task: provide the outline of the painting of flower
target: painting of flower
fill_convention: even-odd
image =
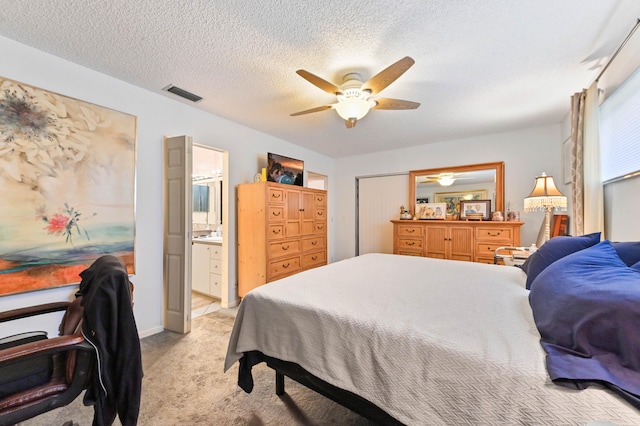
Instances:
[[[116,255],[126,262],[129,273],[135,273],[134,250],[134,204],[136,117],[131,115],[58,94],[12,80],[0,77],[0,194],[5,202],[0,210],[0,295],[73,284],[79,281],[78,273],[103,254]]]
[[[85,236],[88,241],[90,239],[88,232],[80,227],[79,222],[82,216],[80,212],[65,203],[63,213],[55,213],[52,215],[47,215],[45,212],[46,208],[42,207],[39,211],[38,217],[43,221],[47,223],[47,225],[44,229],[50,234],[63,235],[66,243],[73,243],[73,238],[74,232],[80,236]]]

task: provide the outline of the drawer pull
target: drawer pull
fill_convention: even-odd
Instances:
[[[314,261],[318,259],[318,257],[316,256],[312,256],[311,260],[312,259]]]
[[[279,229],[275,229],[271,231],[275,234],[278,234],[282,231]]]
[[[272,196],[272,198],[280,198],[280,194],[273,193]]]
[[[500,234],[499,230],[498,232],[494,234],[490,232],[488,232],[488,235],[493,237],[501,235]]]
[[[277,211],[275,211],[271,213],[275,216],[280,216],[281,212]]]
[[[323,228],[323,226],[321,225],[319,225],[315,228],[318,230],[322,230]]]
[[[319,211],[317,212],[318,216],[322,216],[323,214],[323,212]]]
[[[282,249],[286,251],[287,250],[288,250],[290,246],[286,245],[288,246],[281,246]]]
[[[315,240],[310,243],[314,246],[316,246],[318,242],[318,241]]]
[[[409,242],[406,242],[406,245],[413,246],[411,245],[415,245],[415,242],[413,241]]]
[[[407,229],[406,231],[407,233],[411,233],[415,232],[415,229]]]
[[[288,264],[282,264],[282,267],[286,269],[287,268],[290,266],[290,263],[286,263]]]
[[[319,197],[315,199],[319,202],[322,202],[323,201],[323,197]]]

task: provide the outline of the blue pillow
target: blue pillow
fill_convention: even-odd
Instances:
[[[522,268],[527,275],[526,288],[530,289],[533,282],[538,275],[546,268],[557,260],[576,252],[592,246],[596,244],[600,241],[601,232],[596,232],[591,234],[573,237],[569,236],[559,236],[552,238],[544,243],[540,248],[525,261]]]
[[[636,270],[640,271],[640,261],[631,266],[631,268]]]
[[[627,266],[619,257],[610,242],[605,240],[599,244],[566,256],[552,264],[539,274],[532,284],[529,298],[535,322],[541,336],[541,343],[547,353],[546,365],[550,377],[556,384],[582,389],[595,382],[603,382],[615,392],[632,394],[638,404],[640,393],[640,333],[637,328],[640,323],[640,272]]]
[[[612,242],[612,246],[616,251],[621,260],[624,261],[627,266],[631,266],[635,264],[640,261],[640,242]]]

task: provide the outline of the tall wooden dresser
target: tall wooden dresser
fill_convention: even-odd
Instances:
[[[461,221],[429,220],[392,220],[394,228],[394,254],[410,255],[446,259],[470,261],[484,263],[493,263],[495,249],[502,246],[520,246],[520,228],[523,222]]]
[[[269,182],[258,182],[237,185],[238,236],[238,293],[241,298],[250,290],[264,284],[305,270],[327,264],[327,191]]]

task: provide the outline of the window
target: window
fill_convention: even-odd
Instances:
[[[614,180],[640,171],[640,68],[604,102],[600,108],[600,134],[601,170],[603,182]]]

